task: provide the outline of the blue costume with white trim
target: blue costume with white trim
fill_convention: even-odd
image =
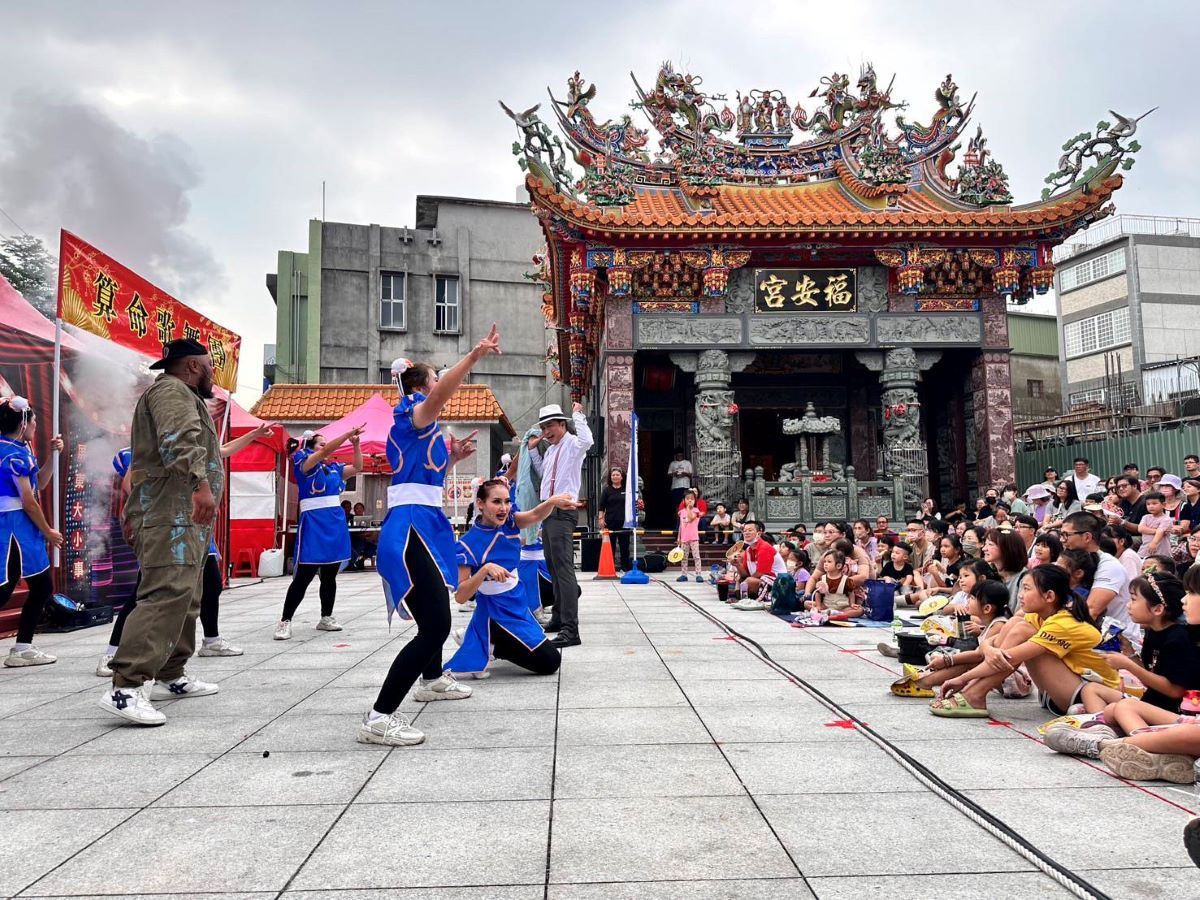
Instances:
[[[297,564],[320,565],[347,562],[351,557],[350,536],[346,516],[340,504],[340,496],[345,487],[343,475],[345,466],[337,462],[324,461],[316,465],[307,473],[303,471],[303,463],[317,451],[302,448],[293,454],[292,461],[297,482],[300,512],[297,534],[295,560]]]
[[[532,651],[548,639],[533,616],[519,576],[503,582],[487,581],[482,583],[476,596],[476,606],[459,650],[445,665],[446,672],[471,673],[485,671],[491,651],[490,624],[494,622]],[[493,563],[517,574],[521,565],[520,529],[516,526],[514,516],[519,511],[514,503],[506,521],[498,527],[486,526],[479,518],[457,543],[458,565],[469,567],[473,575],[486,563]]]
[[[541,582],[545,581],[548,589],[552,590],[552,581],[545,558],[545,554],[539,531],[538,539],[533,543],[523,545],[520,550],[519,575],[529,609],[536,614],[542,608],[541,593]]]
[[[419,541],[424,545],[440,571],[448,590],[453,591],[457,585],[457,561],[453,530],[442,508],[442,495],[445,475],[449,460],[449,450],[437,420],[420,430],[413,423],[413,408],[425,400],[425,395],[418,392],[402,398],[395,408],[386,451],[393,475],[388,492],[388,512],[381,529],[378,547],[377,566],[384,581],[389,620],[394,611],[400,610],[402,616],[408,618],[407,610],[401,608],[414,585],[404,558],[410,542]]]
[[[12,541],[16,541],[21,560],[21,578],[27,578],[44,572],[51,567],[45,538],[24,509],[16,479],[20,477],[28,478],[36,496],[38,489],[38,463],[28,444],[0,437],[0,536],[6,560],[3,577],[7,577],[7,562],[12,551]]]

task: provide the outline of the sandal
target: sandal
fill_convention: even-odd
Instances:
[[[890,686],[890,691],[894,696],[909,698],[934,698],[936,695],[934,691],[922,687],[914,680],[906,677],[894,681]]]
[[[981,709],[972,706],[963,695],[957,693],[944,697],[930,706],[931,715],[947,718],[989,718],[991,713],[985,708]]]

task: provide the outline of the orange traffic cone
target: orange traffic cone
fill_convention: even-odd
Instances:
[[[598,570],[594,580],[616,580],[617,577],[613,552],[608,529],[603,529],[602,534],[602,543],[600,554]]]

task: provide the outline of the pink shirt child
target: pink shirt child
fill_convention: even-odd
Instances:
[[[681,544],[699,540],[699,522],[700,514],[697,507],[685,507],[679,510],[679,540]]]
[[[1170,547],[1167,537],[1174,522],[1173,516],[1164,513],[1158,516],[1144,515],[1140,521],[1139,525],[1156,529],[1165,528],[1164,535],[1157,546],[1152,546],[1153,534],[1142,533],[1142,542],[1138,550],[1139,556],[1144,559],[1148,556],[1169,553]]]

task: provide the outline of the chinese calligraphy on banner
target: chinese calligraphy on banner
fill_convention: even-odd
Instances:
[[[193,338],[208,348],[213,361],[215,383],[230,391],[236,391],[241,338],[193,310],[91,245],[65,230],[61,232],[58,312],[64,322],[83,329],[154,359],[162,358],[162,345],[177,338]]]
[[[784,311],[791,312],[855,312],[857,308],[856,287],[856,269],[755,269],[755,311],[760,312]]]

